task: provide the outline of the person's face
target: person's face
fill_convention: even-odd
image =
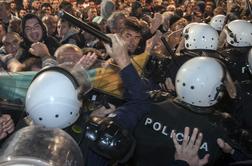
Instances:
[[[57,27],[57,31],[59,36],[62,37],[67,33],[68,33],[68,32],[70,29],[70,27],[68,23],[66,22],[59,21]]]
[[[57,26],[57,19],[53,17],[50,17],[45,20],[43,20],[43,23],[47,26],[48,32],[48,34],[52,35],[56,30]]]
[[[145,0],[140,0],[141,3],[144,7],[146,3],[145,4]]]
[[[91,1],[90,3],[89,1],[89,7],[92,8],[96,8],[96,7],[95,3]]]
[[[181,5],[180,7],[183,12],[187,11],[186,10],[186,9],[185,5]]]
[[[33,8],[38,10],[38,8],[39,10],[41,6],[41,2],[38,0],[34,0],[36,1],[32,2],[32,6]]]
[[[53,9],[57,10],[59,6],[59,0],[53,0],[51,4]]]
[[[43,33],[42,28],[37,19],[35,18],[30,18],[32,19],[28,19],[25,24],[25,28],[24,30],[27,37],[30,42],[34,43],[38,42],[42,40]]]
[[[10,6],[11,10],[16,10],[16,4],[15,3],[11,3]]]
[[[206,5],[205,10],[206,13],[210,13],[209,14],[213,12],[213,9],[211,5]]]
[[[24,9],[28,9],[29,7],[29,0],[23,0],[23,5]]]
[[[49,7],[43,7],[42,10],[45,14],[50,15],[52,14],[52,9]]]
[[[83,4],[77,4],[78,10],[83,11],[84,9],[84,8]]]
[[[135,31],[129,29],[125,29],[122,33],[121,36],[126,43],[128,44],[128,50],[130,53],[134,53],[136,49],[137,48],[141,38],[141,34],[139,32],[135,32]]]
[[[14,55],[16,54],[18,50],[20,45],[21,39],[14,35],[8,35],[4,37],[3,40],[3,45],[5,50],[7,54],[11,54]]]
[[[153,3],[154,6],[158,6],[159,5],[159,1],[158,0],[154,0]]]
[[[175,10],[175,6],[174,5],[170,5],[167,7],[167,11],[174,12]]]
[[[223,9],[221,8],[215,8],[214,11],[214,15],[222,14],[223,16],[225,14]]]
[[[193,19],[192,17],[192,22],[202,22],[202,13],[200,12],[194,12]]]
[[[27,14],[26,10],[22,10],[22,8],[19,12],[19,17],[21,18]]]
[[[96,8],[90,8],[88,12],[88,18],[92,19],[97,16],[97,12]],[[91,21],[92,21],[92,20],[91,19]]]
[[[116,26],[117,32],[119,32],[123,29],[124,29],[125,20],[126,19],[122,18],[120,19],[116,22]]]
[[[0,6],[0,20],[4,22],[8,22],[9,21],[9,17],[11,14],[10,10],[7,10],[4,6]]]
[[[72,49],[67,49],[61,52],[60,55],[57,56],[57,60],[58,64],[68,63],[75,64],[81,59],[82,55],[81,51],[74,48]]]

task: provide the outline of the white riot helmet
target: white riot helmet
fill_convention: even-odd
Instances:
[[[185,48],[189,50],[201,49],[204,50],[217,50],[218,44],[218,32],[213,28],[209,25],[205,23],[200,23],[193,25],[186,30],[185,31],[184,35],[185,41]]]
[[[225,73],[223,66],[215,59],[210,57],[195,57],[182,65],[178,72],[176,76],[176,90],[178,98],[182,101],[186,103],[190,104],[194,106],[204,107],[208,107],[213,105],[217,103],[219,98],[222,96],[222,90]]]
[[[193,22],[188,24],[183,28],[182,34],[184,37],[186,33],[187,34],[189,30],[189,28],[200,23],[197,22]]]
[[[25,104],[26,110],[29,116],[35,124],[44,126],[50,128],[64,128],[69,126],[75,122],[78,118],[81,105],[81,103],[78,99],[78,94],[79,96],[78,89],[79,85],[77,80],[71,73],[64,69],[59,67],[52,67],[41,71],[36,75],[28,89]]]
[[[225,15],[217,15],[215,16],[211,19],[210,24],[212,27],[218,31],[221,31],[225,23],[226,17]]]
[[[238,47],[243,47],[252,46],[252,24],[244,20],[234,20],[226,25],[225,30],[227,43],[233,46]]]

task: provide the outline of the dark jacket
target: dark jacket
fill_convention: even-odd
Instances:
[[[83,48],[85,44],[85,40],[83,34],[77,30],[73,28],[71,28],[69,32],[64,36],[65,37],[61,39],[60,42],[61,45],[66,44],[72,44],[76,45],[81,48]]]
[[[124,85],[125,91],[125,98],[127,101],[125,104],[120,107],[118,107],[115,113],[116,114],[115,119],[115,121],[123,127],[133,132],[138,123],[139,122],[140,122],[144,115],[150,111],[150,102],[149,102],[147,93],[145,93],[143,84],[133,65],[129,65],[123,69],[120,73]],[[104,166],[108,165],[108,161],[106,159],[99,156],[90,150],[87,156],[87,160],[86,165],[91,166]],[[172,166],[188,166],[187,162],[181,161],[174,161]]]
[[[21,47],[22,47],[24,51],[23,51],[22,55],[20,55],[18,60],[22,63],[31,57],[33,57],[38,58],[29,53],[29,50],[32,44],[27,37],[26,33],[25,32],[25,25],[26,21],[33,18],[37,19],[42,28],[43,34],[42,38],[40,42],[42,42],[47,45],[48,48],[51,55],[53,56],[56,49],[60,46],[56,39],[54,37],[50,36],[48,36],[46,27],[45,26],[42,22],[40,18],[33,14],[28,14],[24,16],[21,23],[21,28],[22,32],[23,42],[21,43]],[[40,60],[39,65],[41,65],[41,61]]]
[[[199,157],[202,158],[207,154],[210,154],[209,165],[213,165],[222,155],[222,153],[216,142],[218,138],[222,138],[230,144],[234,145],[229,136],[231,134],[236,131],[231,119],[227,117],[224,117],[222,113],[216,112],[206,114],[202,114],[194,112],[189,109],[184,105],[178,104],[170,100],[168,100],[161,103],[157,104],[151,106],[151,111],[145,116],[136,129],[135,133],[135,137],[137,142],[135,158],[135,165],[142,166],[166,166],[170,164],[174,159],[175,148],[172,140],[171,135],[172,130],[176,130],[177,141],[181,143],[183,140],[183,132],[186,125],[192,129],[196,127],[203,133],[203,140],[199,150]]]

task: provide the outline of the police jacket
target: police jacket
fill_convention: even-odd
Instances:
[[[124,128],[132,132],[135,127],[137,124],[141,119],[149,110],[149,105],[148,97],[144,90],[144,87],[135,69],[132,64],[130,64],[122,70],[121,69],[120,76],[121,76],[124,87],[124,95],[127,102],[116,110],[114,114],[108,115],[114,118],[112,119],[123,128]],[[103,165],[108,165],[108,160],[94,153],[93,151],[89,150],[85,156],[86,156],[86,165],[94,166],[94,165],[98,166]],[[84,140],[83,144],[86,144]],[[81,146],[85,148],[85,145]]]
[[[251,77],[248,68],[247,69],[248,62],[247,57],[248,59],[248,53],[250,49],[250,47],[245,47],[243,48],[230,48],[222,50],[220,53],[222,57],[223,62],[225,63],[231,75],[231,76],[234,81],[236,80],[240,83],[243,81],[251,79]]]
[[[190,129],[197,128],[203,133],[203,139],[202,143],[200,147],[199,154],[200,158],[203,158],[205,154],[210,154],[209,165],[213,165],[216,160],[220,157],[222,153],[218,146],[216,142],[218,138],[222,138],[226,141],[229,142],[227,135],[226,129],[223,123],[227,120],[221,114],[215,113],[202,114],[191,111],[185,107],[175,103],[169,99],[164,102],[157,104],[151,106],[151,110],[142,120],[137,127],[135,131],[135,136],[137,144],[135,153],[134,157],[135,165],[140,166],[165,166],[170,164],[174,159],[175,148],[171,136],[171,131],[174,130],[176,131],[177,141],[181,143],[183,140],[183,133],[186,126],[190,127]]]
[[[114,116],[114,121],[121,126],[126,129],[128,129],[131,133],[144,116],[146,114],[150,111],[150,103],[148,99],[147,93],[145,93],[143,84],[140,79],[133,65],[129,65],[121,71],[120,74],[123,81],[124,86],[125,90],[125,98],[127,101],[125,104],[120,107],[118,107],[116,111],[113,116]],[[105,158],[100,155],[98,155],[91,150],[90,149],[86,155],[86,164],[84,165],[92,166],[96,165],[97,166],[104,166],[109,165],[109,161]],[[184,161],[176,160],[169,166],[188,166],[188,164]],[[131,154],[127,154],[128,156],[133,155]],[[174,156],[174,153],[171,155]]]
[[[154,58],[152,57],[156,55],[151,55],[148,61],[145,66],[144,73],[145,77],[154,81],[155,82],[159,82],[160,80],[164,80],[158,75],[161,75],[161,77],[170,77],[174,85],[175,83],[176,75],[180,67],[187,61],[195,57],[202,56],[208,56],[216,58],[220,57],[219,56],[215,51],[207,50],[191,50],[183,49],[185,50],[181,50],[181,55],[179,56],[175,56],[171,58]]]

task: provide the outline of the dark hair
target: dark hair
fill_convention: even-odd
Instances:
[[[68,9],[72,9],[73,6],[70,2],[66,1],[62,1],[59,6],[59,7],[60,10],[65,9],[63,10]]]
[[[142,27],[139,21],[136,17],[132,17],[130,16],[126,18],[125,23],[125,29],[129,29],[139,33],[141,33]]]
[[[40,25],[42,29],[42,35],[43,33],[42,40],[45,40],[47,37],[47,31],[46,27],[43,23],[41,19],[37,16],[33,14],[29,13],[27,14],[22,18],[21,25],[22,28],[21,29],[23,38],[25,43],[29,46],[32,44],[27,37],[27,36],[25,32],[25,25],[27,20],[33,19],[33,18],[37,20]]]
[[[72,27],[72,24],[68,21],[65,19],[61,18],[58,20],[62,23],[68,23],[69,27]]]
[[[52,10],[52,7],[50,3],[44,3],[41,5],[41,9],[44,7],[50,7]]]
[[[113,12],[109,18],[108,17],[107,24],[110,29],[112,29],[116,28],[116,23],[119,21],[117,20],[124,19],[126,18],[124,14],[122,12],[118,11],[114,12]]]
[[[64,1],[62,1],[59,6],[59,10],[63,10],[73,15],[74,15],[73,6],[70,2]]]

